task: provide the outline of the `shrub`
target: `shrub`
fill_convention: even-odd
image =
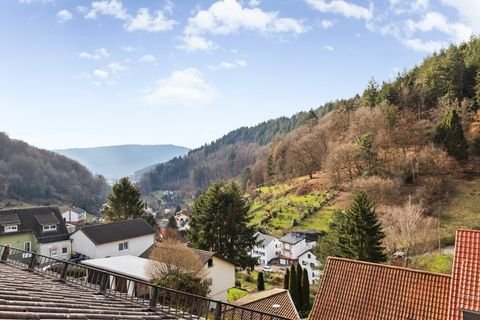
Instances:
[[[235,287],[240,288],[241,288],[241,281],[237,279],[236,281],[235,279]]]
[[[370,195],[373,201],[377,203],[388,202],[394,201],[399,198],[400,183],[388,178],[384,178],[377,176],[373,176],[365,179],[359,179],[355,180],[354,185],[355,190],[359,191],[363,191]]]

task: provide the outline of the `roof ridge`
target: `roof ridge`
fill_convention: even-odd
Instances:
[[[456,232],[456,233],[463,232],[478,233],[480,233],[480,230],[473,229],[459,228],[461,229],[457,229]]]
[[[382,267],[388,269],[393,269],[402,270],[414,273],[428,274],[433,275],[447,277],[451,278],[451,276],[452,275],[439,273],[420,270],[403,267],[389,265],[383,264],[364,261],[350,259],[337,257],[330,257],[330,255],[327,259],[327,264],[329,260],[335,260],[349,262],[356,264],[372,265],[373,266]]]
[[[128,221],[141,220],[139,219],[143,220],[144,219],[140,217],[138,218],[130,219],[115,221],[104,223],[98,223],[87,225],[84,226],[79,229],[81,229],[90,228],[100,226],[108,225],[113,224],[124,223]]]

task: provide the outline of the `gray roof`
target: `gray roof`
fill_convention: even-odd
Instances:
[[[176,317],[149,311],[143,306],[117,297],[98,295],[98,291],[74,285],[62,283],[35,273],[29,272],[7,264],[0,264],[0,319],[122,319],[177,319]]]
[[[83,227],[76,232],[82,231],[94,244],[101,244],[130,239],[146,235],[154,235],[156,230],[141,218],[137,219],[127,220],[112,223],[91,225]]]
[[[280,238],[279,240],[286,243],[291,244],[295,244],[299,242],[304,239],[304,237],[300,235],[298,237],[297,234],[293,235],[290,233],[289,233]]]
[[[60,221],[59,221],[53,213],[47,213],[43,214],[40,214],[34,215],[38,223],[43,226],[46,225],[59,224]]]
[[[79,214],[81,213],[85,213],[86,211],[83,209],[77,207],[73,207],[72,209],[71,207],[71,211]]]
[[[68,239],[69,235],[64,221],[58,208],[46,206],[44,207],[20,208],[14,209],[0,210],[0,220],[11,220],[16,215],[20,221],[17,233],[32,232],[39,243],[49,243]],[[40,221],[44,222],[47,221],[51,224],[56,224],[58,229],[54,230],[44,231]],[[0,228],[0,235],[4,233],[3,228]],[[9,232],[9,234],[13,234],[16,232]]]
[[[20,224],[20,220],[17,214],[15,213],[8,213],[0,215],[0,225],[4,226],[9,225],[18,225]]]
[[[269,243],[275,239],[275,237],[265,234],[258,232],[256,238],[257,241],[261,241],[261,244],[265,245],[265,246],[269,244]]]

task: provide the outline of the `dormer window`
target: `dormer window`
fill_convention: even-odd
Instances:
[[[43,225],[43,231],[53,231],[57,230],[57,225],[53,224],[51,225]]]
[[[6,233],[10,232],[14,232],[18,231],[18,225],[8,225],[4,226],[4,232]]]

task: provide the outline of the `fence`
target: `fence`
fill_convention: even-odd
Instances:
[[[172,315],[180,319],[194,320],[198,319],[219,320],[288,320],[288,318],[270,314],[235,305],[159,286],[119,274],[88,266],[41,255],[34,252],[29,252],[11,247],[0,245],[0,262],[9,264],[65,282],[88,288],[109,297],[115,297],[144,306],[152,311]]]

